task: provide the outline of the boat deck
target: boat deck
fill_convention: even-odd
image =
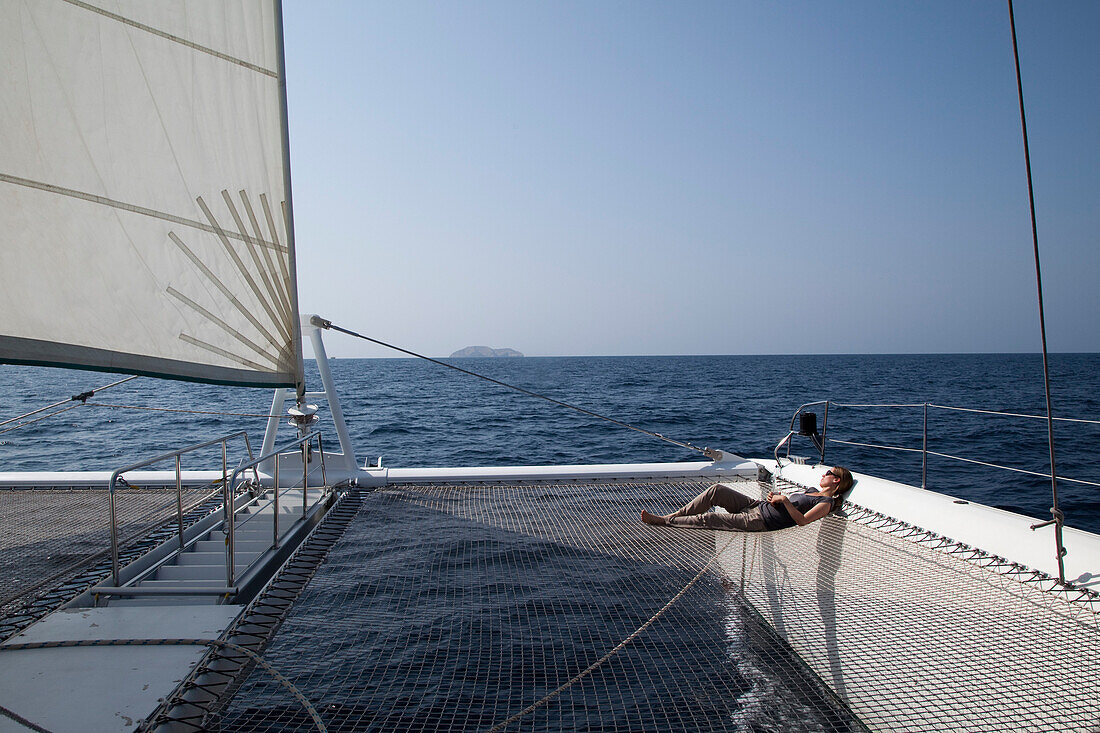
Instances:
[[[1072,602],[1079,595],[1051,592],[1032,575],[1004,573],[953,543],[898,531],[857,507],[811,526],[756,535],[643,526],[636,518],[641,507],[666,512],[697,493],[708,481],[396,486],[364,495],[361,509],[294,609],[264,657],[305,693],[332,728],[362,730],[743,730],[826,731],[1025,730],[1096,731],[1100,672],[1091,650],[1100,638],[1095,602]],[[221,714],[223,730],[311,730],[312,724],[301,708],[262,676],[252,678]],[[745,480],[733,485],[757,496],[768,486]]]
[[[1100,695],[1100,670],[1091,651],[1100,637],[1096,594],[1051,589],[1048,577],[851,502],[845,511],[809,526],[756,535],[647,526],[637,520],[641,508],[666,512],[696,495],[710,480],[665,478],[413,484],[358,491],[349,521],[268,642],[262,658],[304,695],[331,730],[755,730],[822,731],[1026,730],[1095,731],[1100,722],[1094,702]],[[242,680],[233,697],[207,706],[206,728],[238,731],[315,730],[309,712],[262,669]],[[81,622],[90,636],[111,633],[79,613],[30,628],[27,634],[72,636]],[[1077,564],[1092,562],[1100,539],[1088,534],[1074,545]],[[860,476],[860,489],[888,501],[891,487]],[[768,485],[745,479],[728,482],[752,497]],[[201,614],[230,606],[189,606],[195,624],[214,622]],[[172,649],[180,664],[202,649]],[[167,627],[142,631],[167,637],[184,633]],[[144,609],[117,605],[114,613],[138,613]]]
[[[130,546],[137,559],[120,570],[122,588],[112,588],[110,565],[102,559],[106,535],[86,532],[84,514],[73,511],[75,506],[101,508],[105,492],[12,491],[6,494],[13,508],[53,508],[46,545],[23,541],[29,533],[5,535],[4,556],[10,560],[13,589],[23,583],[28,601],[13,600],[7,626],[26,625],[36,613],[45,617],[0,643],[0,731],[25,730],[18,717],[54,733],[129,729],[141,722],[175,691],[207,653],[212,641],[221,641],[244,610],[244,590],[228,584],[223,513],[205,508],[210,492],[197,491],[185,534],[186,550],[179,552],[176,491],[124,492],[118,505],[138,508],[142,523],[153,517],[155,531]],[[277,504],[271,491],[238,497],[234,537],[234,584],[255,576],[255,586],[261,586],[294,548],[322,509],[323,490],[311,488],[305,493],[300,489],[281,489]],[[27,585],[28,570],[18,567],[20,557],[32,569],[50,561],[51,548],[79,573],[58,586],[50,575],[44,583]],[[40,601],[51,594],[65,606],[54,611]],[[80,559],[79,550],[92,551]]]

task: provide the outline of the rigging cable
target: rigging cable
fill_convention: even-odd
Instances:
[[[135,379],[139,375],[133,375],[95,389],[86,391],[66,399],[64,399],[29,412],[0,422],[0,427],[4,426],[58,406],[71,402],[77,401],[83,404],[96,393]],[[69,407],[74,407],[78,405],[73,405]]]
[[[1051,394],[1040,263],[1035,206],[1026,121],[1016,30],[1014,19],[1013,0],[1008,0],[1008,7],[1016,74],[1017,86],[1028,189],[1038,303],[1046,405],[1052,495],[1051,520],[1033,528],[1053,523],[1060,583],[1065,584],[1064,557],[1066,553],[1062,540],[1062,529],[1064,517],[1058,506],[1058,497]]]
[[[4,434],[41,421],[78,407],[83,406],[79,404],[75,404],[59,409],[54,412],[43,415],[32,420],[28,420],[10,427],[0,430],[0,435]]]
[[[635,426],[607,416],[495,379],[403,348],[341,327],[315,315],[311,320],[312,325],[322,328],[334,330],[451,369],[530,396],[535,397],[632,430],[684,448],[702,453],[713,460],[720,458],[720,452],[705,447],[701,448],[689,442],[676,440],[659,433]]]
[[[164,408],[144,406],[126,405],[107,403],[88,403],[84,406],[93,407],[151,411],[177,413],[229,416],[242,417],[273,418],[280,418],[284,415],[260,413],[247,413],[224,411],[194,410],[171,408]]]

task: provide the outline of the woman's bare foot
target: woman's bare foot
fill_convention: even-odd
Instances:
[[[663,526],[667,525],[669,521],[665,517],[652,514],[645,510],[641,510],[641,519],[644,523],[652,525]]]

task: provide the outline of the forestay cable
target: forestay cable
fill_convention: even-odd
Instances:
[[[338,326],[326,319],[315,316],[311,320],[312,324],[321,328],[334,330],[414,357],[419,358],[536,398],[589,415],[684,448],[702,453],[714,461],[721,456],[718,452],[705,447],[701,448],[689,442],[676,440],[655,432],[629,424],[613,418],[493,378],[403,348]]]

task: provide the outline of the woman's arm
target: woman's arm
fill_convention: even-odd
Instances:
[[[782,494],[771,494],[768,499],[769,503],[774,504],[781,504],[798,526],[804,526],[813,522],[827,515],[831,509],[831,503],[819,502],[804,514],[796,507],[793,504],[787,496]]]

